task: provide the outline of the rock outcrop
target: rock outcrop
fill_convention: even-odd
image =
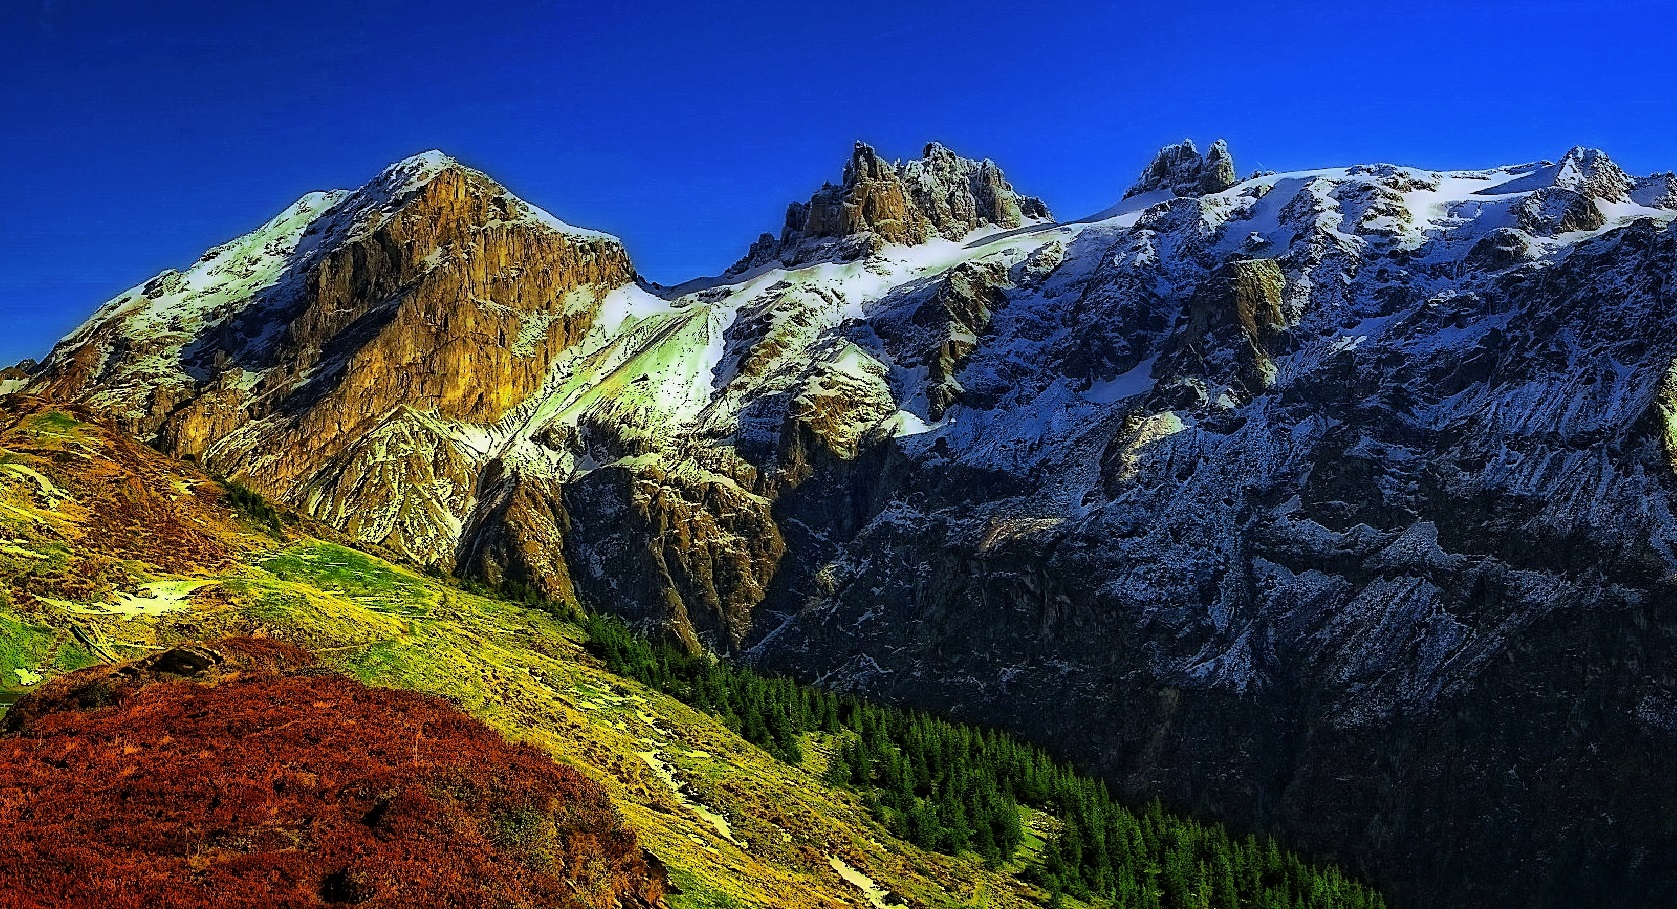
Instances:
[[[857,142],[839,185],[826,184],[807,202],[790,205],[780,237],[764,234],[729,272],[734,275],[775,261],[790,267],[828,254],[849,260],[878,251],[881,244],[917,245],[935,237],[956,241],[982,228],[1016,228],[1031,222],[1049,220],[1049,212],[1042,200],[1017,194],[994,162],[965,160],[936,142],[927,145],[920,160],[892,163],[881,158],[870,145]]]
[[[1184,377],[1197,392],[1196,399],[1206,400],[1210,388],[1221,387],[1247,401],[1271,387],[1277,374],[1276,359],[1285,342],[1284,333],[1290,320],[1284,309],[1285,276],[1277,259],[1232,259],[1208,276],[1189,298],[1184,313],[1185,325],[1164,361],[1169,370]]]
[[[1513,190],[1534,190],[1517,206],[1516,219],[1519,227],[1530,234],[1543,235],[1596,230],[1608,221],[1602,206],[1631,202],[1630,194],[1638,185],[1600,150],[1574,147],[1557,163],[1542,162],[1529,173],[1512,182],[1480,191],[1485,194],[1501,194]]]
[[[958,379],[959,372],[989,326],[995,311],[1006,304],[1007,271],[998,262],[981,264],[963,263],[943,274],[934,291],[909,312],[906,319],[883,318],[875,323],[876,330],[891,349],[902,352],[893,358],[899,366],[925,369],[925,394],[928,420],[939,422],[950,409],[961,402],[965,390]]]
[[[1224,140],[1218,139],[1203,156],[1190,138],[1180,143],[1163,147],[1124,196],[1128,198],[1148,193],[1168,192],[1175,196],[1188,197],[1219,192],[1237,184],[1237,177],[1232,157]]]
[[[88,401],[117,416],[128,430],[324,520],[419,561],[449,563],[483,455],[455,426],[493,424],[542,386],[557,358],[589,333],[603,297],[636,279],[633,267],[617,239],[568,227],[522,202],[487,177],[434,152],[397,163],[360,191],[311,194],[252,235],[212,251],[185,273],[167,272],[115,300],[55,349],[30,386],[42,395]]]
[[[0,394],[5,394],[22,388],[27,385],[29,380],[37,366],[36,362],[31,359],[27,359],[15,365],[0,369]]]
[[[1571,149],[1554,168],[1553,183],[1555,187],[1573,191],[1593,200],[1609,202],[1625,202],[1636,183],[1601,150],[1579,146]]]
[[[1664,209],[1677,208],[1677,173],[1668,172],[1638,179],[1630,194],[1631,198],[1638,204],[1649,208]]]

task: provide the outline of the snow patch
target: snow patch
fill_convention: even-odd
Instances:
[[[1151,372],[1159,356],[1155,355],[1143,361],[1133,368],[1109,381],[1095,383],[1082,395],[1090,401],[1099,404],[1112,404],[1149,391],[1156,385]]]

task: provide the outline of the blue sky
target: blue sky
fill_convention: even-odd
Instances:
[[[1667,3],[1648,0],[1481,2],[912,2],[773,3],[361,2],[218,3],[0,0],[0,364],[40,354],[102,301],[167,267],[185,267],[207,248],[255,227],[307,190],[359,185],[392,160],[440,146],[567,221],[622,235],[643,274],[665,283],[722,270],[760,231],[778,229],[785,204],[837,174],[852,141],[865,138],[890,157],[914,156],[927,139],[998,161],[1018,189],[1044,197],[1059,216],[1082,216],[1114,202],[1161,143],[1227,137],[1241,172],[1385,161],[1440,168],[1473,167],[1557,157],[1575,143],[1602,147],[1635,174],[1676,168],[1677,30]]]

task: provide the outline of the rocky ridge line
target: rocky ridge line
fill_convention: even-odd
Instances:
[[[920,159],[893,163],[882,159],[871,146],[857,141],[839,185],[824,184],[807,203],[791,203],[779,238],[764,232],[746,255],[727,271],[732,276],[775,262],[790,268],[824,255],[850,260],[878,252],[886,244],[918,245],[935,236],[956,241],[984,227],[1011,228],[1051,218],[1046,205],[1039,199],[1017,194],[992,160],[975,161],[961,157],[937,142],[927,144]]]
[[[1190,138],[1180,143],[1167,146],[1160,150],[1135,183],[1124,195],[1125,199],[1149,193],[1167,192],[1180,198],[1220,192],[1233,186],[1238,182],[1232,156],[1225,141],[1219,138],[1203,156]]]

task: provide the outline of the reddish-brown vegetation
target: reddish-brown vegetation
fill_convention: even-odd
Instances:
[[[632,907],[658,904],[663,885],[600,786],[535,749],[516,745],[438,698],[364,685],[310,668],[311,655],[288,645],[246,639],[166,652],[123,668],[100,667],[51,681],[8,712],[0,739],[0,907],[171,907],[310,907],[352,903],[367,907]]]
[[[46,522],[33,530],[45,540],[56,539],[68,545],[67,564],[50,568],[43,562],[33,566],[27,583],[14,583],[8,593],[14,601],[28,607],[38,596],[89,602],[106,598],[113,587],[122,587],[131,573],[123,563],[138,562],[156,571],[177,574],[224,570],[236,564],[242,535],[249,535],[226,502],[222,488],[185,463],[170,459],[122,434],[85,409],[12,394],[0,400],[0,457],[39,472],[55,486],[51,492],[25,477],[0,473],[0,479],[11,486],[15,495],[29,496]]]

